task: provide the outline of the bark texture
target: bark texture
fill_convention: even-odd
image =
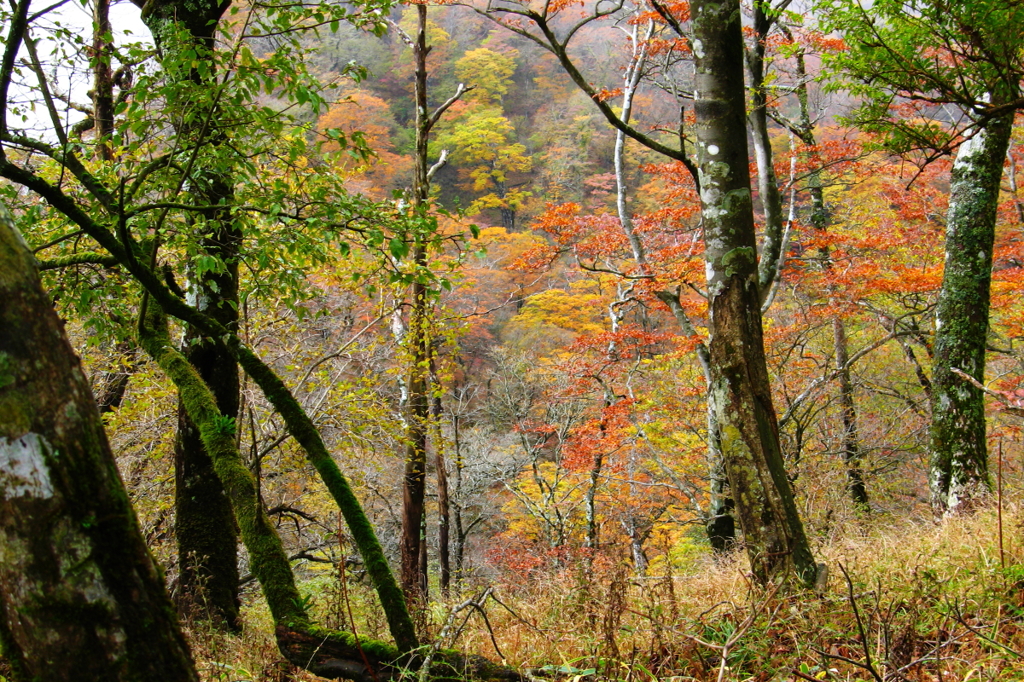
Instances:
[[[939,514],[970,507],[973,500],[989,490],[983,392],[954,374],[951,369],[960,369],[983,384],[984,377],[994,236],[1001,178],[1012,126],[1012,115],[993,119],[978,130],[975,136],[961,145],[951,173],[950,204],[947,219],[944,275],[937,308],[932,387],[931,467],[930,480],[933,507]]]
[[[694,2],[691,6],[693,21],[693,51],[696,58],[695,111],[711,330],[710,361],[712,399],[717,415],[725,466],[738,518],[755,578],[762,583],[784,570],[792,569],[803,583],[813,585],[817,572],[784,468],[764,352],[754,226],[746,139],[743,75],[744,60],[739,2]]]
[[[143,541],[103,430],[100,415],[79,363],[65,337],[61,323],[41,287],[33,258],[0,206],[0,643],[20,678],[46,680],[144,680],[190,681],[199,680],[161,577]]]

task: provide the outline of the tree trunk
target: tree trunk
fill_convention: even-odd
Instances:
[[[990,298],[990,287],[995,226],[1001,178],[1013,121],[1012,115],[993,119],[978,129],[975,136],[961,145],[951,172],[950,203],[947,219],[944,274],[936,313],[932,391],[931,462],[930,479],[933,508],[939,513],[953,512],[967,508],[989,489],[987,463],[986,426],[982,391],[954,374],[951,369],[960,369],[983,384]]]
[[[409,360],[407,432],[403,493],[401,560],[401,582],[406,598],[411,610],[423,605],[426,576],[420,556],[425,507],[427,429],[429,421],[428,376],[429,351],[427,286],[421,280],[412,284],[412,308],[408,337],[411,356]],[[413,209],[417,214],[425,212],[429,196],[428,159],[428,143],[431,124],[427,111],[427,81],[426,60],[429,49],[426,43],[427,6],[417,5],[418,26],[415,41],[416,164],[413,192]],[[426,251],[418,236],[412,253],[416,268],[426,267]]]
[[[0,206],[0,645],[19,677],[44,680],[139,680],[196,681],[198,677],[158,570],[143,541],[103,430],[100,415],[79,363],[65,337],[62,324],[40,285],[34,259]]]
[[[463,472],[464,464],[461,452],[460,425],[460,414],[453,414],[452,420],[453,424],[454,452],[455,457],[454,464],[455,483],[454,488],[454,500],[451,504],[452,522],[454,529],[453,557],[454,573],[457,584],[462,580],[464,561],[466,530],[464,526],[462,515],[463,489]]]
[[[860,461],[861,457],[854,399],[854,390],[849,367],[848,345],[843,321],[837,316],[832,321],[835,359],[838,370],[839,396],[842,433],[842,454],[844,463],[847,469],[847,488],[854,503],[860,510],[869,510],[867,493]]]
[[[450,503],[446,460],[442,438],[435,436],[434,443],[438,501],[438,550],[439,572],[439,586],[444,597],[449,597],[451,577],[450,550]],[[440,395],[435,394],[432,403],[432,414],[434,423],[439,431],[441,422],[442,406]],[[431,375],[436,382],[436,368],[431,357]]]
[[[783,570],[793,570],[804,584],[813,584],[817,571],[784,468],[764,351],[744,113],[743,50],[739,1],[717,3],[692,2],[694,52],[696,59],[695,114],[708,280],[711,339],[709,348],[713,395],[727,475],[754,576],[762,584]]]
[[[707,448],[707,459],[709,478],[709,504],[705,522],[706,535],[713,549],[720,553],[732,548],[736,538],[734,511],[736,503],[732,500],[721,447],[718,414],[714,399],[710,352],[705,342],[699,342],[695,348],[707,386],[706,402]],[[696,336],[696,331],[679,301],[678,294],[662,291],[655,295],[670,308],[685,336]]]
[[[767,123],[767,97],[764,70],[766,43],[774,18],[765,8],[768,3],[761,0],[755,0],[753,4],[754,44],[746,53],[746,61],[751,77],[750,97],[751,105],[749,120],[758,171],[758,190],[763,209],[765,222],[758,272],[760,292],[764,303],[777,276],[777,271],[783,267],[785,255],[782,251],[784,239],[782,200],[774,167],[773,155]]]
[[[101,414],[106,414],[119,409],[126,393],[131,376],[137,368],[136,347],[130,342],[119,342],[112,350],[117,356],[117,369],[105,372],[97,402]]]
[[[585,495],[585,530],[584,547],[591,551],[587,558],[589,564],[599,547],[599,537],[600,525],[598,521],[596,509],[596,498],[602,472],[603,455],[600,451],[594,454],[589,477],[589,486]],[[604,429],[602,424],[602,433]]]
[[[93,41],[91,58],[93,73],[93,130],[100,149],[100,157],[105,161],[114,161],[114,156],[109,141],[114,131],[114,78],[111,66],[112,54],[112,31],[109,16],[110,0],[94,0],[93,9]]]
[[[516,228],[516,212],[514,209],[506,207],[501,207],[500,211],[503,227],[509,232],[515,232]]]
[[[636,523],[636,518],[631,515],[623,524],[627,534],[630,539],[630,547],[633,560],[635,573],[638,577],[646,575],[647,570],[649,566],[649,559],[644,548],[644,543],[648,534],[641,532]]]
[[[178,426],[174,447],[175,463],[175,503],[179,577],[177,603],[181,612],[217,623],[231,630],[238,629],[239,579],[237,563],[237,532],[230,504],[197,429],[179,399]],[[226,270],[220,273],[208,273],[202,279],[190,284],[197,290],[196,305],[231,330],[236,332],[238,321],[238,252],[242,238],[237,231],[221,224],[216,237],[204,240],[207,252],[221,259]],[[239,407],[239,374],[237,365],[226,350],[189,328],[183,353],[212,391],[222,415],[237,419]]]
[[[238,600],[237,533],[229,503],[198,432],[179,397],[178,426],[175,441],[175,531],[177,543],[179,578],[177,602],[182,612],[198,618],[208,618],[231,630],[238,627]],[[222,263],[222,271],[200,273],[188,282],[189,303],[235,333],[238,326],[238,256],[242,240],[241,232],[232,224],[230,208],[235,199],[231,171],[198,167],[190,180],[189,200],[196,205],[217,207],[200,211],[191,226],[199,238],[201,249]],[[158,43],[167,43],[180,51],[193,48],[196,58],[210,61],[210,74],[217,72],[212,59],[212,36],[227,4],[209,1],[154,0],[143,7],[143,17]],[[239,403],[239,373],[237,365],[226,349],[189,326],[183,352],[212,390],[222,414],[235,419]],[[188,106],[196,108],[176,132],[190,143],[216,145],[208,139],[217,115],[211,102],[188,102]],[[190,32],[187,44],[163,40],[165,25],[181,26]],[[217,79],[203,76],[195,66],[174,77],[212,86]]]
[[[426,333],[426,286],[417,282],[413,287],[413,316],[407,338],[411,338],[410,374],[408,382],[409,398],[407,412],[406,449],[403,485],[402,541],[401,548],[401,577],[403,590],[411,609],[415,609],[418,603],[421,607],[424,597],[422,589],[425,579],[420,558],[421,548],[421,538],[425,508],[426,462],[427,433],[429,417],[426,368],[428,351]],[[417,247],[416,257],[420,259],[422,247]]]

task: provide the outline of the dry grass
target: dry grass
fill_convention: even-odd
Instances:
[[[706,555],[684,567],[661,567],[639,578],[627,564],[598,557],[590,568],[580,565],[508,578],[493,587],[481,610],[464,605],[489,586],[468,586],[448,604],[435,604],[431,614],[435,633],[460,604],[449,631],[456,636],[444,643],[550,677],[649,680],[871,680],[878,682],[910,680],[1024,680],[1024,542],[1021,538],[1024,510],[1014,502],[1003,509],[1003,550],[1000,554],[997,515],[992,508],[935,525],[930,519],[847,521],[817,547],[817,556],[831,568],[828,588],[823,594],[785,589],[765,593],[749,584],[745,563],[738,554],[716,560]],[[257,608],[248,609],[246,634],[236,638],[191,630],[205,680],[282,680],[267,616]],[[730,644],[723,670],[721,646]]]

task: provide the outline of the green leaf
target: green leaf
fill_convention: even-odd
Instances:
[[[389,250],[392,256],[397,260],[402,260],[409,254],[409,245],[402,239],[398,237],[393,237],[389,243]]]

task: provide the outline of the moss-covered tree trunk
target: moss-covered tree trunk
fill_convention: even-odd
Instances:
[[[13,227],[4,208],[0,206],[0,643],[19,677],[36,680],[190,681],[199,680],[160,574],[146,548],[104,434],[101,419],[80,364],[65,337],[62,324],[40,284],[33,257]]]
[[[738,0],[718,3],[699,1],[691,4],[693,23],[693,51],[696,58],[695,114],[707,269],[711,340],[709,348],[713,399],[718,418],[721,446],[736,511],[755,578],[763,583],[784,569],[792,569],[803,583],[813,583],[817,572],[784,468],[764,351],[745,121],[741,14]]]
[[[178,425],[174,447],[175,475],[175,534],[177,543],[179,572],[177,602],[180,610],[233,629],[238,627],[238,600],[237,533],[230,504],[196,427],[179,400]],[[238,254],[240,238],[238,232],[214,219],[206,224],[215,226],[217,233],[202,241],[206,251],[224,262],[224,271],[210,274],[189,283],[195,293],[196,305],[229,329],[236,332],[238,321]],[[237,365],[228,352],[190,327],[182,352],[210,388],[223,415],[236,419],[239,407],[239,373]]]
[[[966,508],[989,487],[987,464],[986,426],[982,391],[956,375],[951,369],[960,369],[980,382],[984,381],[985,360],[994,236],[1001,178],[1013,121],[1012,115],[993,119],[980,128],[972,138],[961,145],[951,173],[950,202],[947,219],[944,275],[937,308],[932,385],[931,467],[930,480],[933,507],[940,513]]]
[[[179,399],[178,424],[174,447],[175,475],[175,532],[178,554],[177,606],[192,617],[207,618],[231,630],[238,627],[238,601],[237,534],[230,505],[195,425]],[[182,110],[176,132],[184,145],[216,148],[216,80],[217,71],[212,52],[215,32],[227,4],[214,0],[151,0],[143,5],[143,17],[163,51],[163,60],[174,78],[195,83],[198,100],[173,103]],[[218,269],[191,274],[187,284],[190,303],[234,333],[238,322],[238,257],[242,238],[230,215],[235,193],[229,166],[208,167],[197,161],[188,188],[188,200],[197,206],[212,207],[197,212],[191,222],[199,251],[219,261]],[[239,403],[239,372],[236,362],[225,348],[189,326],[183,352],[213,392],[220,410],[234,419]],[[205,73],[181,58],[185,50],[210,64]],[[184,28],[185,34],[173,33]]]

